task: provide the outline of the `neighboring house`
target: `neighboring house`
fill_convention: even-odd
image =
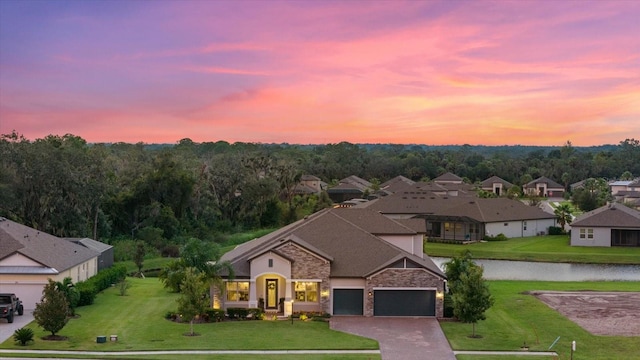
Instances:
[[[339,181],[338,185],[328,189],[327,192],[331,200],[335,203],[339,203],[357,198],[365,198],[369,199],[390,194],[390,192],[381,189],[377,191],[373,191],[373,184],[370,182],[354,175],[352,175]]]
[[[0,217],[0,292],[14,293],[23,301],[25,309],[34,309],[36,302],[40,302],[44,285],[48,283],[48,279],[60,281],[69,276],[74,283],[88,279],[97,273],[99,253],[88,248]]]
[[[539,208],[526,205],[519,201],[506,198],[501,198],[445,197],[438,196],[429,192],[412,191],[404,193],[398,193],[360,205],[394,219],[402,219],[419,218],[425,220],[427,237],[442,240],[465,241],[473,241],[482,240],[486,235],[495,236],[501,233],[510,238],[533,236],[547,234],[549,226],[556,226],[556,216],[543,211]]]
[[[615,246],[636,247],[640,247],[640,211],[633,209],[621,204],[616,203],[612,203],[604,206],[578,216],[571,224],[571,246],[595,246],[610,247]]]
[[[320,178],[312,175],[302,175],[299,182],[296,186],[294,192],[296,194],[302,194],[306,195],[311,194],[318,194],[327,189],[327,183],[323,182]]]
[[[485,191],[494,193],[498,196],[503,196],[507,194],[508,189],[512,187],[513,184],[497,176],[493,176],[481,182],[481,189]]]
[[[462,184],[464,180],[460,177],[450,172],[446,173],[441,175],[434,179],[433,180],[434,183],[441,184]]]
[[[416,182],[406,177],[399,175],[381,184],[380,187],[383,190],[393,193],[403,190],[415,184]]]
[[[113,246],[92,239],[86,238],[64,238],[67,240],[72,242],[83,246],[99,253],[98,260],[98,271],[102,270],[106,268],[113,266],[114,260],[114,251]]]
[[[229,261],[234,271],[234,278],[225,278],[224,291],[212,286],[213,307],[226,309],[236,307],[264,307],[267,312],[278,313],[284,316],[303,311],[325,312],[332,315],[387,316],[443,316],[443,298],[445,287],[445,275],[423,252],[423,236],[416,231],[376,212],[365,209],[332,209],[323,210],[265,236],[240,245],[223,256],[220,261]]]
[[[611,190],[612,195],[616,195],[621,191],[633,191],[634,186],[633,186],[636,182],[637,181],[629,180],[630,181],[624,180],[620,180],[622,181],[614,181],[609,183],[609,186]]]
[[[546,177],[542,176],[524,185],[523,190],[525,194],[537,196],[542,197],[550,197],[560,198],[564,196],[565,190],[563,186],[552,180]]]
[[[636,180],[630,181],[617,181],[609,183],[612,194],[616,200],[618,202],[626,204],[636,208],[640,208],[640,180]]]

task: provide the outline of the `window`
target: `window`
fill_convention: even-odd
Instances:
[[[226,282],[226,299],[229,301],[249,301],[249,282]]]
[[[591,228],[586,228],[588,229],[582,228],[580,230],[580,239],[593,239],[593,229]]]
[[[273,267],[273,259],[268,259],[268,267],[271,268]]]
[[[526,232],[527,228],[527,223],[525,220],[523,223],[523,230],[525,230]]]
[[[318,302],[318,282],[295,282],[294,289],[295,287],[295,300],[301,302]]]

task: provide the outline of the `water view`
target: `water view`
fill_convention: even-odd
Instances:
[[[549,281],[640,281],[640,264],[636,265],[598,264],[579,264],[538,262],[493,260],[476,259],[475,262],[484,267],[484,277],[489,280],[526,280]],[[442,269],[444,263],[450,260],[449,258],[437,257],[432,257],[432,260]]]

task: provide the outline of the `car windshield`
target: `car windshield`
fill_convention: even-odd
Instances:
[[[0,304],[10,304],[11,302],[10,296],[0,296]]]

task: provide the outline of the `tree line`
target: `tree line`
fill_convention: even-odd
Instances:
[[[0,215],[60,237],[89,237],[109,242],[121,239],[138,239],[157,249],[172,249],[171,244],[181,245],[191,238],[222,242],[222,234],[249,229],[281,226],[332,204],[326,194],[301,196],[290,191],[303,174],[315,175],[331,185],[352,174],[379,184],[400,174],[415,180],[429,180],[449,171],[473,184],[495,175],[520,186],[540,176],[546,176],[568,187],[571,183],[590,178],[612,179],[640,174],[640,140],[626,139],[617,145],[575,148],[570,142],[558,147],[481,147],[466,145],[441,147],[414,145],[370,144],[359,145],[346,142],[322,145],[307,145],[207,142],[197,143],[185,138],[172,145],[152,145],[141,143],[89,143],[75,135],[51,135],[31,141],[16,132],[0,135]]]

